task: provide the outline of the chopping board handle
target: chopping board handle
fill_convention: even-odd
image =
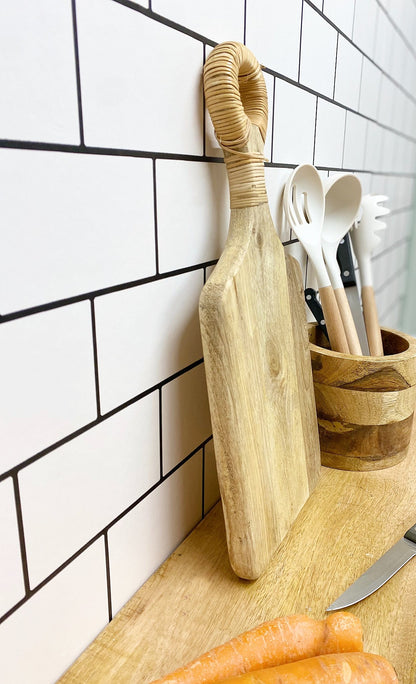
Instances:
[[[254,206],[267,202],[267,196],[264,179],[264,160],[263,151],[268,119],[268,108],[267,91],[260,65],[253,53],[243,44],[236,42],[225,42],[216,46],[209,55],[204,68],[204,89],[207,107],[214,127],[216,137],[224,152],[229,181],[231,208]],[[252,134],[255,126],[260,132],[258,139]]]

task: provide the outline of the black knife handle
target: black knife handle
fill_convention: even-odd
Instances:
[[[344,288],[352,286],[356,286],[356,282],[354,265],[349,233],[347,233],[339,244],[337,252],[337,258],[340,269],[342,281],[344,286]]]
[[[312,288],[308,288],[304,290],[305,301],[317,322],[318,326],[327,338],[329,341],[329,339],[325,322],[322,308],[318,299],[316,291]]]
[[[405,533],[404,538],[405,538],[415,543],[416,543],[416,524],[415,524]]]

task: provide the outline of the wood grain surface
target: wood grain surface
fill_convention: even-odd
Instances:
[[[390,467],[404,458],[410,441],[413,418],[416,402],[416,385],[414,381],[416,370],[416,341],[413,337],[388,329],[381,329],[386,355],[376,357],[357,357],[335,353],[314,343],[315,336],[322,336],[316,325],[310,325],[311,351],[315,397],[321,449],[321,460],[324,465],[353,470],[369,470]]]
[[[320,481],[264,573],[256,582],[237,579],[229,564],[221,505],[217,505],[213,510],[137,593],[62,678],[60,684],[146,684],[184,664],[207,650],[268,619],[300,612],[322,619],[326,608],[363,572],[402,536],[407,529],[416,522],[416,446],[413,432],[411,451],[403,462],[386,470],[363,473],[322,468]],[[349,609],[362,620],[365,650],[387,657],[396,669],[401,684],[414,684],[416,680],[416,559],[413,559],[373,595]]]
[[[305,354],[304,322],[306,317],[302,295],[295,285],[292,296],[301,297],[303,320],[299,319],[299,303],[294,302],[294,319],[300,322],[295,335],[292,326],[292,313],[284,251],[272,221],[268,203],[231,209],[229,233],[224,250],[214,270],[203,289],[200,300],[200,323],[217,467],[231,564],[237,576],[248,579],[256,579],[265,568],[306,500],[316,479],[312,474],[320,457],[318,441],[313,442],[316,429],[301,419],[311,412],[312,384],[305,379],[310,368],[310,360]],[[264,144],[257,127],[252,125],[245,153],[258,155],[262,152]],[[302,378],[298,387],[298,372]],[[298,333],[302,338],[294,341]]]

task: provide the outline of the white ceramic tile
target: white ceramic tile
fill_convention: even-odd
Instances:
[[[355,2],[355,10],[353,32],[353,41],[368,56],[373,57],[374,53],[376,38],[376,28],[379,9],[377,4],[377,0],[359,0]]]
[[[338,47],[334,99],[352,109],[357,110],[359,102],[362,62],[363,58],[362,55],[354,46],[341,36],[339,36]]]
[[[352,34],[355,0],[324,0],[324,14],[345,34],[350,38]]]
[[[163,474],[165,475],[212,434],[206,384],[204,364],[200,364],[162,387],[162,448]]]
[[[228,182],[225,164],[194,162],[171,160],[156,160],[157,192],[158,248],[160,273],[217,259],[223,250],[228,231],[230,212]]]
[[[396,134],[388,130],[383,130],[382,133],[381,158],[380,167],[383,172],[392,172],[399,170],[400,162],[398,155],[399,148],[397,143],[398,137]]]
[[[383,129],[376,123],[369,121],[368,123],[367,132],[365,154],[365,168],[372,172],[379,170],[382,158],[382,151]]]
[[[387,126],[394,126],[397,114],[402,108],[400,104],[402,93],[392,81],[388,77],[383,74],[381,77],[379,94],[378,109],[377,117],[379,122]]]
[[[152,162],[148,159],[2,149],[0,153],[0,193],[2,206],[3,228],[2,250],[4,262],[0,274],[0,310],[2,314],[61,299],[155,274]]]
[[[394,29],[391,22],[383,11],[379,11],[378,15],[376,31],[376,37],[374,47],[374,59],[377,65],[382,69],[388,72],[390,65],[391,53],[393,45],[393,41],[395,37],[394,33]]]
[[[152,0],[152,11],[167,17],[184,26],[218,43],[231,40],[243,43],[244,31],[244,0],[229,0],[225,3],[221,0],[212,0],[208,3],[195,2],[191,0]]]
[[[336,31],[313,9],[305,3],[303,13],[303,18],[300,75],[300,82],[318,92],[333,97],[337,34]]]
[[[314,163],[319,166],[340,167],[342,163],[342,159],[344,140],[345,119],[346,113],[344,109],[340,107],[321,99],[318,99],[316,137],[315,154]]]
[[[302,4],[300,0],[292,0],[288,2],[284,0],[247,0],[246,39],[246,44],[254,53],[261,64],[297,81],[298,73],[301,12]]]
[[[0,326],[0,373],[1,381],[0,402],[1,429],[0,472],[3,472],[90,422],[96,418],[96,405],[90,306],[87,302],[68,306],[5,323]]]
[[[313,3],[321,12],[323,8],[323,0],[311,0],[312,4]]]
[[[263,74],[266,86],[268,99],[268,121],[265,144],[264,147],[264,156],[268,161],[272,161],[272,135],[273,125],[272,127],[273,111],[274,85],[275,78],[271,75],[265,72]]]
[[[4,613],[24,597],[25,593],[22,569],[20,547],[15,504],[13,483],[11,478],[8,478],[0,483],[0,617]]]
[[[0,3],[0,41],[2,48],[2,67],[0,71],[0,91],[2,95],[2,105],[0,109],[0,138],[78,144],[80,143],[71,3],[69,0],[58,2],[51,0],[40,0],[35,3],[29,0]]]
[[[380,91],[381,75],[381,71],[374,64],[364,57],[363,62],[361,85],[359,105],[359,112],[373,119],[376,119],[378,112],[379,95]]]
[[[390,58],[388,66],[388,73],[396,82],[406,87],[407,80],[406,77],[408,58],[413,62],[414,57],[409,55],[401,36],[393,29],[391,32],[391,41]]]
[[[124,604],[172,552],[199,521],[202,513],[202,454],[200,450],[168,478],[132,510],[111,528],[108,534],[113,615],[117,612]]]
[[[276,79],[275,94],[273,157],[274,163],[289,163],[294,164],[312,162],[315,124],[316,102],[316,96],[284,81]]]
[[[368,122],[365,118],[347,110],[346,117],[345,138],[344,142],[343,165],[344,168],[353,169],[364,169],[365,150],[366,134]]]
[[[202,269],[96,298],[96,317],[101,406],[104,413],[160,382],[171,375],[201,358],[202,354],[198,312],[198,302],[203,283]]]
[[[265,167],[265,178],[269,205],[272,218],[278,234],[282,242],[283,241],[290,239],[289,233],[286,227],[285,217],[283,214],[283,204],[282,199],[284,187],[290,173],[290,169],[286,169],[271,167]]]
[[[218,502],[220,495],[217,472],[216,466],[213,439],[205,445],[204,456],[204,515]]]
[[[158,481],[160,474],[159,451],[159,404],[158,393],[154,392],[102,422],[21,471],[19,477],[30,583],[34,587],[70,557],[96,534]]]
[[[77,0],[78,31],[85,140],[87,145],[180,153],[201,154],[203,149],[202,108],[202,71],[203,49],[201,42],[111,0]]]
[[[25,682],[32,684],[51,684],[56,681],[104,627],[108,619],[104,545],[102,539],[91,546],[4,622],[0,626],[0,652],[2,681],[12,684],[21,684]]]

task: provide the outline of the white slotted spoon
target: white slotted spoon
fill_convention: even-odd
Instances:
[[[380,243],[381,238],[376,231],[384,230],[386,226],[385,222],[378,220],[379,216],[390,214],[388,207],[378,206],[382,202],[388,201],[388,197],[383,195],[372,195],[368,194],[362,198],[361,207],[361,217],[355,221],[350,233],[354,251],[357,259],[360,272],[362,305],[370,354],[374,356],[383,356],[384,353],[374,292],[371,262],[371,256],[375,248]]]
[[[329,339],[333,351],[349,353],[349,348],[342,321],[334,293],[326,268],[322,252],[321,239],[325,201],[323,184],[318,172],[314,166],[309,164],[303,164],[294,169],[285,185],[283,198],[284,208],[290,225],[307,253],[316,273],[320,297]]]

